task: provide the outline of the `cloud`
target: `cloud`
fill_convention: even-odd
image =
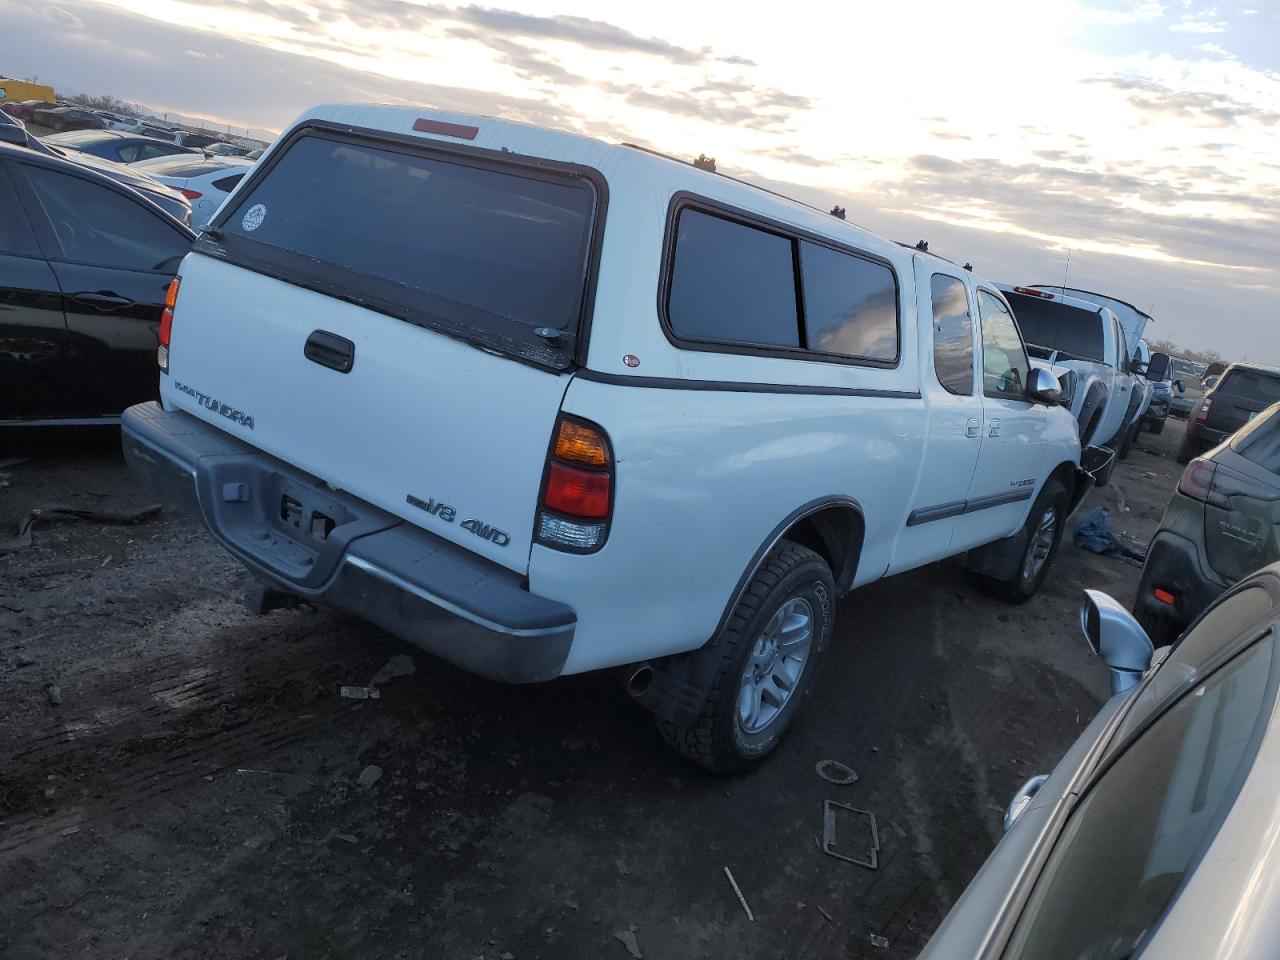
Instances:
[[[1213,12],[1202,14],[1186,15],[1176,23],[1170,26],[1170,31],[1200,34],[1217,34],[1225,32],[1227,24],[1223,21],[1212,18]]]
[[[1009,163],[989,158],[958,161],[923,153],[908,159],[911,175],[903,181],[878,183],[874,189],[915,211],[927,210],[975,223],[982,220],[1073,244],[1131,250],[1138,255],[1270,272],[1280,259],[1280,232],[1273,226],[1280,215],[1280,188],[1264,192],[1238,188],[1237,178],[1209,165],[1194,168],[1133,165],[1108,169],[1074,169],[1051,164]],[[1210,203],[1222,212],[1218,217],[1182,212],[1180,205],[1197,202]],[[1212,184],[1213,190],[1193,191],[1185,185],[1191,178]]]
[[[712,123],[742,127],[758,130],[781,130],[789,128],[794,113],[811,110],[815,104],[810,98],[767,87],[758,87],[743,80],[707,81],[688,90],[676,90],[606,82],[598,84],[600,88],[624,99],[629,105],[673,115],[702,119]]]
[[[541,42],[563,42],[594,50],[615,53],[635,53],[660,58],[679,65],[700,64],[714,57],[708,47],[693,50],[656,37],[645,37],[606,21],[567,15],[544,16],[475,5],[452,7],[440,4],[420,4],[396,0],[316,0],[328,14],[342,16],[356,25],[396,30],[419,30],[444,23],[459,24],[472,29],[469,38],[483,40],[490,38],[519,38]],[[270,0],[250,0],[256,3]]]
[[[85,24],[77,15],[62,7],[50,5],[44,8],[43,13],[47,20],[64,25],[76,30],[82,30]]]
[[[1131,105],[1144,112],[1188,120],[1203,126],[1221,127],[1238,125],[1243,119],[1265,125],[1280,123],[1280,112],[1258,108],[1224,94],[1174,89],[1152,80],[1132,77],[1113,76],[1087,79],[1086,83],[1107,86],[1125,93]]]
[[[935,129],[929,131],[929,136],[935,139],[955,141],[970,141],[974,138],[967,134],[951,130],[941,130]]]

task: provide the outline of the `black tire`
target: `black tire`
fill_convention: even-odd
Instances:
[[[1151,422],[1149,426],[1150,432],[1155,435],[1159,435],[1163,433],[1165,427],[1166,421],[1165,419],[1156,419]]]
[[[1172,645],[1181,635],[1183,627],[1173,620],[1159,615],[1144,607],[1136,607],[1134,611],[1135,618],[1150,638],[1155,648]]]
[[[1046,484],[1032,506],[1022,533],[1026,538],[1026,546],[1018,565],[1018,572],[1010,579],[999,579],[986,575],[979,575],[979,583],[986,592],[1000,599],[1013,604],[1025,603],[1039,590],[1052,566],[1066,525],[1069,497],[1067,489],[1060,481],[1050,479]],[[1047,553],[1038,568],[1029,565],[1027,556],[1038,547],[1037,534],[1043,520],[1051,509],[1055,514],[1055,522]]]
[[[771,551],[755,575],[719,635],[697,655],[713,657],[719,661],[700,716],[688,725],[658,717],[657,726],[664,740],[679,753],[711,771],[722,774],[739,773],[759,763],[775,749],[814,686],[831,635],[834,618],[834,583],[828,564],[812,550],[784,539]],[[770,621],[787,605],[800,598],[808,604],[811,614],[812,640],[794,687],[770,722],[754,733],[746,729],[738,707],[744,681]]]
[[[1199,451],[1188,430],[1188,434],[1181,441],[1176,454],[1176,461],[1180,464],[1188,464],[1190,460],[1197,456]]]
[[[1135,423],[1125,431],[1117,452],[1117,458],[1122,461],[1127,459],[1131,451],[1138,429],[1139,424]]]

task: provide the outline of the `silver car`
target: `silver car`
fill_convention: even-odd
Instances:
[[[1153,651],[1151,641],[1124,607],[1106,595],[1088,591],[1081,617],[1087,639],[1111,669],[1113,695],[1049,776],[1033,778],[1017,792],[1005,815],[1005,835],[920,956],[932,960],[999,958],[1006,960],[1257,959],[1280,957],[1280,720],[1275,710],[1280,668],[1275,629],[1280,621],[1280,563],[1252,574],[1212,605],[1175,646]]]

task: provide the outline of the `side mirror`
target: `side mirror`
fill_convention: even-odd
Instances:
[[[1123,692],[1137,684],[1146,670],[1150,667],[1155,647],[1146,633],[1129,611],[1107,594],[1087,589],[1080,613],[1081,626],[1090,648],[1102,657],[1110,669],[1113,695]]]
[[[1179,393],[1185,393],[1186,391],[1185,385],[1181,379],[1173,381],[1173,385]]]
[[[1130,369],[1132,373],[1140,375],[1145,374],[1148,368],[1148,364],[1136,358],[1130,363]]]
[[[1057,377],[1049,371],[1040,367],[1033,367],[1030,373],[1028,392],[1029,398],[1034,401],[1046,404],[1056,404],[1060,402],[1063,394],[1061,384]]]

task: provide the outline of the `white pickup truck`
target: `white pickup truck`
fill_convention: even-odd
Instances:
[[[1025,601],[1044,580],[1069,512],[1087,487],[1075,425],[1051,373],[1030,365],[1007,303],[994,286],[946,260],[879,238],[830,214],[646,150],[495,119],[394,107],[326,106],[309,111],[280,139],[226,202],[182,265],[160,334],[161,401],[128,410],[122,438],[132,468],[196,505],[213,535],[271,589],[351,611],[462,667],[499,680],[526,682],[621,665],[671,745],[714,771],[741,770],[773,749],[815,681],[841,594],[879,578],[971,550],[970,563],[1001,596]]]
[[[1044,287],[1024,287],[1001,283],[997,285],[1007,298],[1032,356],[1049,364],[1051,370],[1063,381],[1073,414],[1077,417],[1082,446],[1097,445],[1115,450],[1119,459],[1126,458],[1149,399],[1149,389],[1133,362],[1136,341],[1131,349],[1124,326],[1110,306]]]

